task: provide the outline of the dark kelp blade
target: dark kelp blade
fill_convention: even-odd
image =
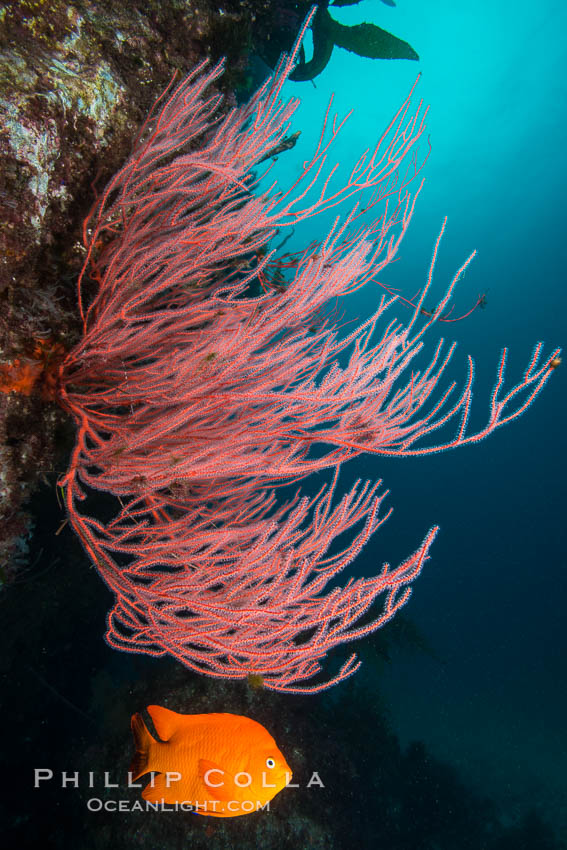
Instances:
[[[383,59],[402,59],[419,60],[419,55],[408,43],[375,25],[367,23],[351,26],[345,26],[333,20],[333,38],[334,44],[364,57]]]

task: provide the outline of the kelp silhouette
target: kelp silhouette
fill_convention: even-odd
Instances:
[[[419,56],[410,44],[372,23],[363,23],[352,26],[342,25],[332,17],[327,8],[329,4],[323,0],[317,6],[311,25],[313,41],[313,56],[309,61],[305,61],[305,53],[302,46],[299,52],[299,60],[294,70],[290,73],[289,78],[296,81],[312,80],[324,70],[330,59],[335,47],[340,47],[361,56],[374,59],[399,59],[418,60]],[[289,7],[284,3],[278,6],[277,19],[272,22],[268,37],[257,43],[256,50],[271,68],[275,67],[281,52],[289,50],[301,23],[300,13],[296,8],[297,4]],[[339,7],[358,4],[361,0],[337,0],[331,5]],[[305,4],[305,12],[310,4]]]

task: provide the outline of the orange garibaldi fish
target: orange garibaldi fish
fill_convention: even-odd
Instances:
[[[188,803],[196,813],[218,817],[233,817],[249,813],[263,807],[290,782],[292,775],[290,768],[269,732],[259,723],[247,717],[225,713],[186,715],[158,706],[151,705],[146,707],[161,740],[155,740],[148,730],[140,714],[133,714],[131,722],[136,750],[131,766],[132,782],[148,772],[158,772],[142,793],[142,797],[149,802],[169,804]]]

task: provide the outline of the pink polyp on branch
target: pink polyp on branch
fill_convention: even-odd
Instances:
[[[241,679],[252,673],[262,676],[265,686],[279,691],[316,692],[351,675],[360,664],[352,654],[330,681],[308,685],[330,648],[378,629],[405,603],[438,529],[431,529],[415,553],[395,569],[386,564],[376,577],[336,582],[387,516],[378,514],[384,497],[378,485],[357,481],[346,494],[335,499],[340,465],[363,452],[392,455],[423,454],[479,440],[526,410],[550,376],[557,350],[542,362],[539,343],[519,384],[503,391],[504,351],[485,427],[472,435],[467,430],[473,383],[472,360],[462,391],[440,383],[454,349],[437,342],[425,367],[413,366],[427,331],[440,320],[469,256],[432,315],[422,309],[432,272],[407,324],[385,317],[397,299],[383,293],[372,316],[348,334],[339,328],[328,305],[376,278],[394,258],[412,215],[420,185],[410,189],[423,164],[416,147],[424,132],[425,111],[406,100],[377,144],[359,159],[340,189],[331,188],[327,156],[341,125],[327,113],[319,144],[294,185],[282,192],[252,170],[282,144],[298,101],[280,102],[281,88],[294,63],[292,54],[248,104],[220,117],[218,96],[205,94],[223,70],[199,65],[174,91],[164,94],[143,129],[132,156],[102,194],[85,222],[86,262],[78,285],[84,336],[60,368],[61,401],[77,422],[77,442],[63,483],[70,522],[117,600],[108,618],[107,641],[120,650],[173,655],[190,668],[211,676]],[[269,246],[276,232],[358,196],[365,189],[371,193],[363,206],[378,217],[365,224],[356,202],[321,242],[296,255],[277,256]],[[314,496],[277,497],[275,489],[327,468],[332,480]],[[91,489],[115,496],[115,515],[105,522],[80,511]],[[433,434],[454,422],[454,435],[436,442]]]

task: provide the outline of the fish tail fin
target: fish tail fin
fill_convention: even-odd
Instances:
[[[151,745],[157,743],[148,730],[141,715],[138,712],[131,717],[131,725],[136,751],[131,763],[130,770],[133,782],[141,776],[151,770],[150,763],[150,751]]]

